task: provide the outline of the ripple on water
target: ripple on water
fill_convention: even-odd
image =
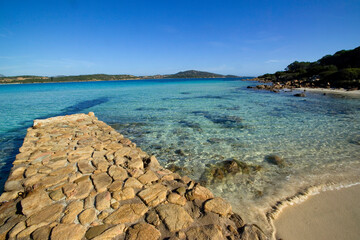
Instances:
[[[255,222],[268,232],[272,232],[265,213],[280,200],[285,200],[313,186],[321,186],[333,183],[345,183],[358,181],[360,158],[360,100],[353,98],[341,98],[308,92],[305,99],[294,98],[292,92],[277,94],[268,92],[248,90],[246,86],[254,82],[214,80],[166,80],[147,81],[76,83],[27,85],[0,87],[0,109],[7,109],[0,116],[0,145],[4,150],[0,154],[0,169],[2,177],[7,175],[19,145],[14,139],[22,139],[34,118],[70,113],[93,111],[98,117],[135,142],[144,150],[151,154],[155,154],[163,165],[201,181],[214,191],[216,195],[226,198],[247,222]],[[209,181],[207,175],[213,171],[218,178],[222,173],[218,169],[223,163],[234,159],[249,167],[249,171],[226,174],[221,179]],[[282,158],[286,163],[284,168],[274,164],[266,157],[274,154]],[[253,170],[254,165],[258,167],[258,171]]]

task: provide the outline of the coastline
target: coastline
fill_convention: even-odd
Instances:
[[[2,83],[1,81],[0,85],[14,85],[19,84],[23,85],[28,84],[47,84],[64,83],[70,83],[87,82],[103,82],[120,81],[128,81],[145,80],[150,80],[148,79],[120,79],[116,80],[94,80],[76,81],[67,81],[49,82],[39,82],[23,83],[19,82],[9,83]]]
[[[305,239],[357,239],[360,234],[360,230],[357,225],[360,220],[360,202],[356,200],[360,197],[360,183],[355,183],[345,186],[336,186],[324,188],[320,190],[316,188],[310,189],[302,195],[294,197],[288,201],[281,204],[276,213],[269,217],[269,221],[272,225],[274,230],[272,239],[296,240]]]
[[[266,81],[259,79],[246,79],[246,81],[253,81],[259,83],[259,85],[253,86],[248,86],[247,88],[259,90],[265,90],[277,93],[284,92],[300,91],[308,92],[321,93],[325,95],[328,94],[340,95],[353,96],[360,96],[360,90],[355,89],[335,88],[329,88],[313,86],[314,87],[306,87],[289,85],[285,85],[277,83],[274,83],[270,81]]]
[[[77,80],[71,81],[57,81],[37,82],[33,82],[29,83],[23,82],[0,82],[0,85],[4,85],[23,84],[32,84],[51,83],[68,83],[87,82],[102,82],[121,81],[129,81],[154,80],[158,80],[185,79],[227,79],[227,77],[189,77],[187,78],[131,78],[127,79],[107,80],[96,80],[98,79],[91,80],[75,81]],[[243,77],[236,77],[237,79],[242,80]],[[247,79],[245,80],[250,80],[248,79]]]
[[[315,93],[313,93],[313,94],[309,92],[307,95],[309,95],[309,99],[314,97],[318,99],[323,99],[326,101],[332,98],[336,101],[342,99],[337,99],[340,97],[331,97],[330,95],[326,96],[321,96],[321,94]],[[287,194],[283,195],[281,195],[286,197],[288,196],[292,196],[292,194],[294,194],[297,192],[291,192],[291,195],[290,193],[289,191],[283,191]],[[268,165],[270,166],[269,167],[273,166],[273,167],[275,171],[280,170],[287,170],[287,168],[283,169],[277,169],[277,167],[272,165]],[[291,98],[291,94],[293,93],[289,93],[285,94],[278,94],[281,95],[286,95],[290,96],[289,99],[292,100]],[[267,95],[272,95],[272,97],[276,97],[276,94],[271,94],[264,93]],[[278,197],[273,199],[276,201],[279,199],[283,199],[285,198]],[[200,81],[200,84],[198,85],[203,85]],[[231,113],[233,112],[229,112],[229,116]],[[313,130],[315,128],[313,128],[309,130]],[[314,186],[314,184],[313,184],[309,186]],[[94,85],[92,84],[86,84],[89,85]],[[245,221],[248,222],[252,222],[250,221]],[[146,84],[144,80],[143,82]],[[187,97],[189,96],[185,96],[183,97]],[[296,98],[293,99],[297,100]],[[94,96],[96,96],[95,93]],[[76,103],[76,101],[73,102]],[[297,189],[293,190],[296,191],[296,190]],[[314,96],[317,95],[319,96]],[[307,188],[302,188],[305,189]],[[246,206],[248,205],[243,205]],[[256,92],[255,94],[257,94]],[[94,110],[96,110],[95,108]],[[120,129],[119,127],[118,129]],[[308,150],[307,148],[306,150]],[[291,169],[290,167],[289,169]],[[296,186],[298,186],[297,184]],[[240,212],[239,210],[238,212]],[[59,85],[60,87],[60,84]]]
[[[359,96],[360,98],[360,90],[355,90],[349,91],[345,89],[337,89],[319,88],[297,88],[296,90],[312,92],[322,93],[329,94],[347,95],[348,96]]]

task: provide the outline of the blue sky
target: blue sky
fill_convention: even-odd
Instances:
[[[232,1],[222,0],[214,1],[210,0],[202,1],[192,0],[140,1],[134,0],[100,1],[56,0],[36,1],[0,0],[0,73],[8,76],[29,74],[46,76],[88,74],[96,73],[145,75],[174,73],[179,71],[193,69],[226,74],[234,74],[244,76],[255,76],[260,74],[282,70],[290,63],[296,60],[303,61],[313,61],[342,49],[351,49],[360,45],[360,0],[335,1],[331,0],[293,1],[262,0]]]

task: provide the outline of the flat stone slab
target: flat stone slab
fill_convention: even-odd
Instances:
[[[232,212],[230,211],[232,210],[231,205],[221,198],[215,198],[206,202],[204,206],[204,210],[209,212],[213,212],[221,215],[224,216],[225,216]]]
[[[45,207],[41,210],[37,212],[36,212],[32,215],[26,220],[26,225],[28,226],[35,225],[41,223],[51,223],[60,218],[62,211],[64,207],[62,204],[58,203],[57,204],[53,204]]]
[[[219,226],[210,224],[212,225],[207,225],[198,227],[194,227],[187,231],[186,234],[187,238],[190,239],[206,239],[219,240],[223,240],[224,238],[224,236],[222,234],[221,229]]]
[[[54,228],[51,233],[51,239],[56,240],[70,239],[75,240],[81,240],[85,234],[86,230],[87,229],[83,226],[79,224],[60,224],[55,227]]]
[[[153,206],[152,207],[156,206],[162,202],[164,202],[166,198],[168,189],[163,185],[159,184],[155,184],[146,189],[142,191],[138,194],[141,199],[149,206]]]
[[[135,222],[141,218],[148,210],[148,208],[142,203],[136,203],[132,204],[125,204],[120,207],[103,221],[106,223],[111,224],[130,223]]]
[[[48,205],[53,203],[53,202],[50,198],[45,190],[37,190],[39,191],[34,191],[30,193],[27,197],[22,200],[21,201],[22,213],[27,216],[29,216],[35,212],[39,211],[40,210]]]
[[[170,232],[174,232],[185,229],[190,226],[193,221],[192,217],[190,216],[186,210],[178,205],[172,204],[165,204],[157,207],[156,209],[160,216],[160,217],[164,222],[167,227],[170,231]]]
[[[112,179],[107,173],[101,172],[103,173],[96,174],[92,176],[93,182],[97,191],[100,192],[106,191],[107,187],[112,183]]]
[[[103,122],[98,120],[93,113],[56,117],[43,120],[35,120],[33,127],[29,128],[20,151],[13,163],[13,167],[4,188],[5,192],[0,197],[0,239],[66,239],[79,240],[92,239],[96,240],[111,239],[226,239],[265,239],[260,230],[253,234],[250,230],[256,228],[243,223],[239,215],[233,213],[230,205],[220,198],[215,198],[210,190],[196,183],[186,176],[182,177],[161,167],[155,156],[149,156],[128,139]]]
[[[160,239],[161,234],[159,230],[158,230],[152,225],[145,223],[139,223],[128,229],[128,231],[126,235],[126,240],[141,240],[145,239],[150,240],[156,240]]]

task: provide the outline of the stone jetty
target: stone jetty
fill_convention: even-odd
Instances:
[[[0,239],[69,239],[73,240],[90,239],[125,239],[129,240],[160,239],[267,239],[257,226],[244,223],[240,216],[232,211],[231,205],[221,198],[215,197],[211,191],[185,176],[181,176],[161,167],[155,156],[151,156],[144,152],[133,143],[105,123],[97,119],[93,113],[55,117],[43,120],[35,120],[33,126],[27,130],[27,134],[16,158],[0,199]]]

